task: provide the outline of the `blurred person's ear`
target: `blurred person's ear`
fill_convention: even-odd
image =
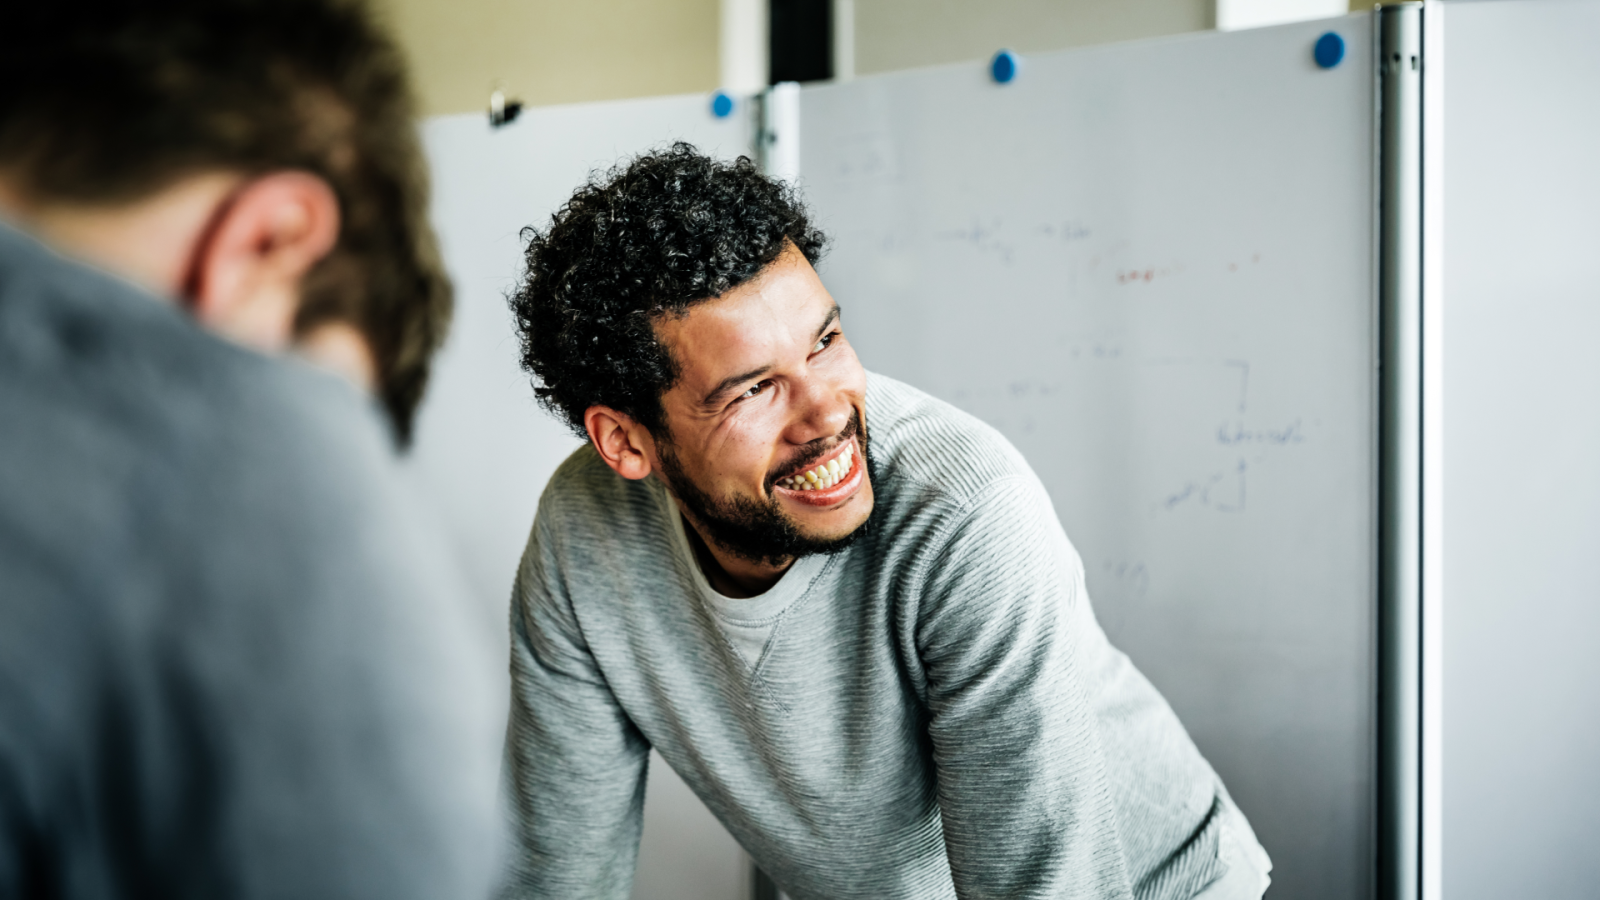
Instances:
[[[196,241],[186,277],[178,291],[202,325],[236,342],[266,352],[278,352],[289,348],[301,296],[301,282],[309,270],[332,250],[338,238],[340,223],[339,201],[327,183],[312,174],[291,171],[273,173],[244,182],[218,210],[204,233]]]

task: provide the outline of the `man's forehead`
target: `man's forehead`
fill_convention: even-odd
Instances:
[[[764,366],[775,365],[796,350],[808,350],[816,332],[833,316],[834,303],[801,255],[798,267],[781,258],[756,278],[718,297],[694,305],[684,315],[667,317],[658,323],[658,331],[680,369],[680,385],[700,395],[730,376]]]
[[[782,338],[805,313],[804,307],[767,293],[753,293],[740,296],[725,296],[697,304],[687,315],[677,318],[668,330],[671,337],[678,343],[701,350],[710,349],[736,350],[742,348],[761,349]]]

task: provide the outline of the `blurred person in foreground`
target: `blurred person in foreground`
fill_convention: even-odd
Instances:
[[[780,887],[797,900],[980,898],[1103,898],[1257,900],[1268,886],[1270,863],[1246,820],[1163,698],[1099,628],[1087,594],[1082,563],[1060,526],[1045,489],[1018,452],[991,427],[915,388],[866,371],[849,341],[840,310],[813,268],[826,243],[791,190],[742,160],[724,164],[682,145],[642,156],[582,186],[545,229],[529,233],[524,280],[512,301],[538,397],[588,441],[559,468],[543,495],[513,595],[509,763],[520,820],[512,896],[625,899],[630,892],[649,749],[656,748]]]
[[[425,218],[426,182],[400,56],[359,4],[337,0],[94,0],[10,9],[0,30],[0,898],[477,897],[491,891],[501,861],[496,785],[503,728],[484,636],[473,629],[452,564],[399,485],[395,441],[404,442],[449,314],[449,293]]]

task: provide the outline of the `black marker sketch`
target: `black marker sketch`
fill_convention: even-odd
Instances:
[[[1302,425],[1302,420],[1297,418],[1291,423],[1280,429],[1267,429],[1257,430],[1247,429],[1242,422],[1224,423],[1217,427],[1217,443],[1227,446],[1243,444],[1259,444],[1281,446],[1304,443],[1306,439]]]
[[[1179,357],[1157,357],[1143,360],[1143,364],[1151,366],[1184,365],[1206,366],[1217,365],[1238,370],[1240,380],[1237,409],[1241,414],[1248,409],[1248,392],[1250,373],[1250,365],[1249,361],[1236,359],[1214,360]]]
[[[1101,567],[1111,578],[1128,586],[1135,595],[1143,596],[1148,592],[1150,578],[1148,568],[1144,561],[1122,561],[1106,559]]]
[[[1057,224],[1049,223],[1039,226],[1035,231],[1048,237],[1068,241],[1076,241],[1085,240],[1092,236],[1092,231],[1087,227],[1075,222],[1070,221]]]
[[[963,228],[941,232],[935,235],[939,240],[958,241],[971,244],[981,252],[994,253],[1007,265],[1011,263],[1015,248],[1011,243],[1001,239],[1002,220],[995,218],[987,226],[975,216],[970,226]]]
[[[1189,482],[1182,488],[1168,495],[1156,505],[1155,510],[1171,512],[1187,505],[1196,505],[1224,513],[1243,513],[1247,505],[1246,475],[1249,463],[1244,459],[1239,459],[1234,470],[1215,473],[1200,482]]]

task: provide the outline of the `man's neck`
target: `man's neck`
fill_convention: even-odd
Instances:
[[[794,563],[792,558],[776,566],[761,562],[754,562],[729,552],[705,536],[691,517],[681,513],[696,559],[707,579],[715,590],[727,597],[740,599],[758,596],[771,588]]]
[[[0,213],[56,250],[137,284],[159,298],[176,301],[194,243],[211,218],[219,202],[231,191],[241,176],[219,173],[195,175],[152,194],[132,201],[117,203],[70,202],[37,199],[15,181],[0,174]]]

